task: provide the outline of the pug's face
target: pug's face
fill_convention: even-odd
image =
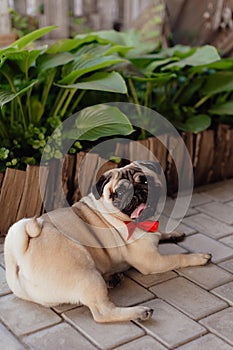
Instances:
[[[141,161],[139,162],[134,162],[122,168],[111,170],[102,175],[96,185],[93,189],[93,193],[96,199],[102,199],[107,204],[111,203],[113,206],[133,220],[138,221],[143,221],[151,217],[155,214],[156,209],[161,192],[161,183],[158,176],[161,172],[160,164],[148,161]]]

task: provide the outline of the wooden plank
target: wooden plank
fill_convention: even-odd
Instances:
[[[75,162],[76,158],[75,155],[71,155],[67,154],[65,157],[65,158],[62,171],[62,187],[65,195],[69,204],[72,204],[72,198],[74,191],[74,180]]]
[[[55,209],[67,206],[68,204],[66,201],[62,186],[62,178],[63,160],[51,160],[48,164],[48,174],[46,190],[44,201],[44,205],[45,209],[47,212]]]
[[[0,192],[1,194],[1,190],[3,182],[4,177],[4,173],[0,173]]]
[[[212,130],[206,130],[197,135],[196,149],[195,153],[194,170],[194,182],[195,186],[206,184],[210,182],[213,175],[213,171],[214,149],[214,131]]]
[[[226,164],[225,169],[224,178],[229,178],[233,177],[233,129],[231,128],[229,128],[226,133],[226,137],[227,143],[225,159],[226,159],[225,166]]]
[[[7,168],[4,179],[0,196],[0,208],[1,212],[0,219],[0,235],[5,235],[12,224],[16,221],[19,208],[21,200],[23,193],[26,176],[26,172],[14,169]]]
[[[44,195],[45,189],[45,185],[47,181],[48,170],[47,167],[32,166],[28,165],[26,171],[26,176],[25,183],[21,200],[19,208],[17,215],[17,220],[26,217],[38,216],[42,213]]]

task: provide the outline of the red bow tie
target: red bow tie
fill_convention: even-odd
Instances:
[[[125,225],[126,224],[128,231],[128,235],[127,240],[129,240],[137,227],[145,231],[150,232],[156,232],[158,228],[159,224],[159,222],[157,221],[148,221],[150,220],[136,223],[133,221],[124,221]]]

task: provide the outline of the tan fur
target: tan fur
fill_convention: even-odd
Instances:
[[[5,249],[6,277],[10,288],[19,298],[39,303],[46,306],[52,306],[64,303],[81,303],[88,306],[97,322],[111,322],[138,319],[144,320],[150,318],[152,314],[152,310],[145,306],[125,307],[116,307],[109,299],[106,284],[104,278],[108,279],[110,275],[127,269],[132,266],[144,274],[159,273],[182,267],[207,264],[211,256],[207,254],[187,254],[161,256],[157,248],[160,238],[166,238],[165,234],[144,233],[140,229],[136,229],[132,239],[126,243],[127,230],[123,222],[127,217],[112,206],[110,201],[103,196],[97,201],[91,193],[72,208],[60,209],[39,218],[23,219],[13,225],[10,229],[5,241]],[[94,234],[84,222],[90,223],[91,227],[95,226]],[[107,228],[108,235],[102,233],[102,228]],[[111,182],[106,191],[110,190]],[[180,235],[174,232],[175,237]],[[84,245],[81,240],[86,240]],[[114,179],[114,187],[117,181]]]

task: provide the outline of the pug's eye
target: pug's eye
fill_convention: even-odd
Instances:
[[[143,184],[148,184],[148,182],[146,176],[142,175],[140,177],[140,183]]]

